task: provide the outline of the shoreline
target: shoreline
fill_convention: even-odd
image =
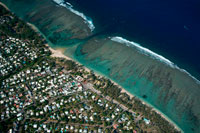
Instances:
[[[146,106],[152,108],[151,112],[152,111],[154,111],[158,114],[164,119],[170,123],[176,130],[183,132],[181,128],[174,122],[168,117],[163,113],[156,108],[154,107],[150,104],[142,100],[136,96],[132,94],[125,89],[117,83],[111,79],[104,75],[96,72],[95,70],[94,72],[95,76],[98,76],[108,78],[112,83],[120,88],[121,88],[121,93],[125,93],[130,96],[131,99],[136,97],[138,99]],[[49,48],[52,53],[52,55],[50,56],[58,58],[63,58],[74,61],[76,63],[80,65],[82,65],[82,64],[71,58],[63,54],[65,53],[60,49],[54,49],[50,47]],[[92,71],[88,68],[84,66],[82,67],[88,72]]]
[[[159,110],[148,103],[142,100],[133,94],[132,94],[125,89],[117,83],[111,79],[104,75],[96,72],[95,70],[94,72],[95,76],[98,76],[108,78],[112,83],[120,88],[121,88],[121,93],[125,93],[131,97],[129,98],[133,98],[135,97],[141,101],[144,105],[152,108],[152,111],[154,111],[158,114],[164,119],[170,123],[176,130],[183,132],[180,127],[177,126],[173,121],[160,111]],[[51,57],[59,58],[63,58],[69,60],[71,60],[80,65],[82,65],[81,63],[65,55],[64,56],[64,52],[68,49],[64,49],[60,48],[54,49],[49,46],[49,44],[44,44],[49,47],[49,49],[52,53]],[[35,25],[27,22],[27,23],[32,29],[40,34],[42,34],[42,36],[46,38],[39,30]],[[6,5],[1,2],[0,1],[0,5],[1,5],[9,11],[10,11],[10,10]],[[88,72],[92,71],[91,70],[85,66],[82,67]],[[46,41],[49,43],[48,40]]]
[[[9,11],[11,10],[3,3],[1,1],[0,4],[1,5]]]
[[[65,58],[65,59],[73,61],[78,64],[81,65],[82,65],[82,64],[71,58],[65,55],[64,56],[64,52],[68,49],[64,48],[58,48],[54,49],[52,48],[47,44],[46,43],[46,47],[47,45],[52,53],[51,57],[61,58]],[[113,84],[121,88],[121,93],[125,93],[131,97],[129,98],[134,98],[135,96],[126,90],[121,86],[114,81],[112,80],[110,80]],[[105,75],[95,72],[94,71],[95,76],[105,77]],[[84,66],[83,66],[86,71],[88,72],[92,71],[90,69]]]

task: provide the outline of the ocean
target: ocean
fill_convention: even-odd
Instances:
[[[156,0],[151,1],[147,0],[65,0],[72,4],[74,8],[82,12],[87,16],[91,17],[96,27],[96,32],[102,32],[102,30],[110,36],[117,35],[139,44],[165,57],[179,66],[185,69],[197,78],[200,79],[200,65],[199,61],[200,53],[200,32],[199,34],[200,28],[200,7],[200,0],[170,0],[166,1]]]
[[[200,57],[199,48],[200,50],[198,36],[200,17],[198,17],[199,9],[199,2],[194,0],[182,1],[159,1],[137,0],[133,1],[129,0],[91,0],[93,1],[85,0],[55,0],[0,0],[6,4],[11,10],[24,20],[34,24],[47,39],[50,43],[48,44],[53,48],[60,48],[67,47],[65,54],[76,60],[87,67],[111,79],[123,87],[131,93],[160,111],[168,117],[186,133],[200,132],[200,118],[199,114],[200,110],[199,98],[200,90],[199,76],[200,72],[200,64],[197,59]]]

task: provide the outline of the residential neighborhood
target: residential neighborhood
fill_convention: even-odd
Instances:
[[[48,57],[40,60],[32,66],[24,69],[24,64],[30,60],[33,61],[37,59],[39,51],[28,48],[29,44],[15,38],[10,38],[1,41],[1,64],[1,75],[6,76],[18,68],[23,69],[19,73],[14,73],[7,78],[2,80],[0,94],[1,121],[12,120],[14,126],[9,130],[16,131],[22,131],[33,132],[31,131],[46,132],[59,131],[64,132],[68,131],[77,132],[111,132],[115,130],[124,131],[129,131],[134,129],[135,124],[136,114],[124,110],[120,105],[115,103],[102,95],[97,93],[91,89],[85,87],[81,84],[86,84],[87,80],[80,76],[73,74],[75,72],[66,70],[61,66],[55,63],[55,61]],[[11,55],[6,58],[3,56],[5,52]],[[83,77],[89,77],[88,75]]]

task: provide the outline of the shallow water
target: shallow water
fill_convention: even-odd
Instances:
[[[198,112],[200,111],[200,107],[198,102],[198,98],[200,86],[196,84],[194,80],[185,73],[180,72],[178,69],[169,67],[169,66],[158,61],[142,55],[134,49],[131,48],[124,45],[107,40],[95,39],[100,42],[98,43],[93,39],[81,46],[83,48],[77,49],[76,53],[74,57],[78,59],[81,63],[94,69],[101,72],[121,85],[128,91],[151,104],[155,107],[160,110],[169,117],[176,123],[186,132],[190,132],[192,127],[197,130],[199,122],[196,118],[198,118]],[[143,97],[145,94],[147,97],[145,100]]]
[[[115,42],[104,36],[98,36],[88,39],[92,34],[84,20],[66,9],[58,6],[50,0],[37,0],[33,1],[21,0],[18,1],[14,0],[0,0],[7,4],[9,8],[19,16],[25,20],[35,24],[51,43],[51,47],[67,47],[65,54],[75,59],[84,65],[97,71],[102,73],[121,85],[128,91],[152,105],[161,111],[171,119],[186,132],[200,132],[200,118],[199,114],[200,110],[199,98],[200,90],[200,86],[188,75],[175,68],[172,68],[167,65],[149,57],[141,53],[136,49],[132,47],[127,47],[126,45]],[[145,94],[147,98],[142,98]]]

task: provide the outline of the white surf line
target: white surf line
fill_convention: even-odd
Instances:
[[[93,23],[92,19],[86,16],[82,13],[77,11],[74,9],[73,10],[73,6],[68,2],[63,1],[65,0],[53,0],[54,2],[61,6],[65,7],[66,8],[75,14],[79,16],[85,20],[83,21],[87,24],[91,31],[94,31],[95,27]]]
[[[168,65],[173,68],[176,68],[183,72],[187,74],[191,77],[196,81],[196,83],[200,84],[200,81],[193,76],[188,72],[185,70],[180,68],[172,62],[164,57],[148,49],[141,46],[140,44],[133,42],[130,41],[118,36],[114,37],[111,37],[112,42],[113,41],[127,45],[128,47],[132,46],[138,49],[141,53],[151,57],[151,58],[156,59]]]

